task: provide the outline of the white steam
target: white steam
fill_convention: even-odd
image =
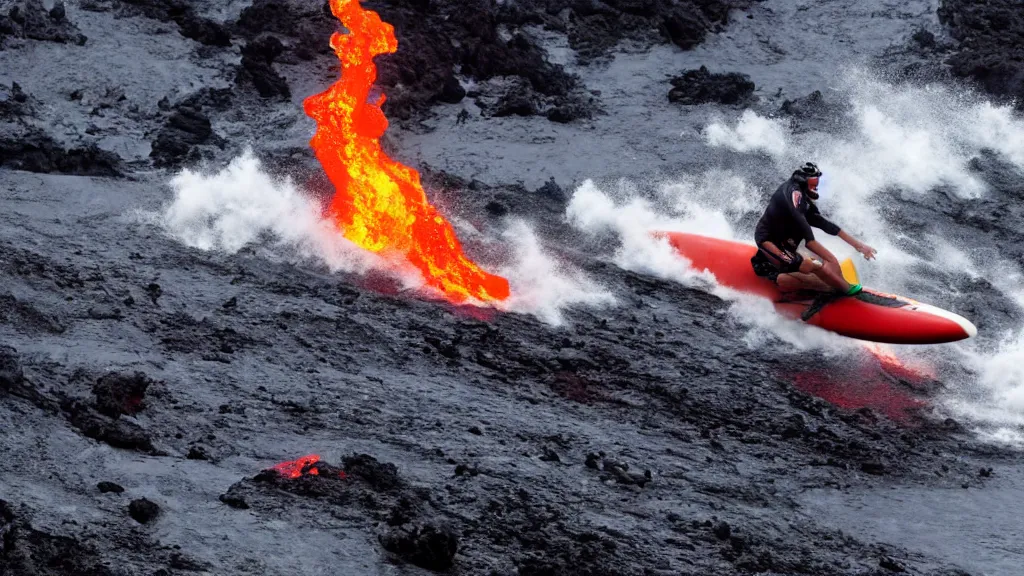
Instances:
[[[726,147],[736,151],[745,153],[763,151],[779,158],[787,153],[789,146],[789,133],[787,124],[778,120],[765,118],[747,109],[733,128],[721,123],[713,123],[705,129],[705,137],[709,145],[716,147]]]
[[[502,236],[505,242],[511,245],[513,250],[513,263],[499,270],[510,282],[512,293],[509,299],[499,304],[499,308],[516,312],[531,314],[556,327],[564,323],[564,310],[574,306],[604,307],[614,305],[616,301],[610,293],[581,272],[566,264],[557,261],[543,249],[535,233],[524,221],[512,221]]]
[[[172,198],[159,214],[148,215],[147,220],[161,226],[171,236],[185,245],[203,250],[235,253],[247,246],[260,245],[293,262],[312,261],[325,265],[333,272],[366,273],[372,270],[384,273],[398,280],[405,289],[425,289],[422,275],[410,265],[381,257],[357,246],[344,238],[334,223],[324,218],[319,202],[309,197],[289,179],[277,179],[266,173],[250,150],[219,171],[210,175],[185,169],[171,180]],[[508,311],[533,315],[553,325],[563,324],[563,311],[573,306],[603,306],[613,304],[615,299],[605,290],[567,264],[557,262],[541,248],[540,242],[524,222],[512,222],[502,240],[511,247],[512,261],[499,271],[511,281],[512,297],[497,306]]]
[[[263,171],[259,161],[249,150],[220,171],[209,175],[187,170],[181,172],[169,182],[175,196],[165,207],[158,220],[169,234],[184,244],[199,249],[235,253],[247,245],[268,241],[273,245],[291,250],[297,257],[317,259],[334,271],[365,273],[369,270],[389,268],[375,255],[359,248],[347,240],[327,221],[322,218],[319,204],[301,193],[290,179],[277,180]],[[410,270],[402,276],[409,287],[421,283]]]
[[[1009,333],[994,347],[980,350],[965,346],[959,348],[961,363],[975,374],[975,379],[962,379],[953,382],[953,392],[944,403],[953,415],[976,423],[978,432],[994,441],[1024,445],[1024,330],[1016,333]]]

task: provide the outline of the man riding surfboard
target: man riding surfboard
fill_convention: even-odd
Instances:
[[[861,291],[860,283],[852,285],[843,278],[839,262],[833,254],[814,238],[812,227],[818,228],[828,234],[840,237],[868,259],[872,259],[877,251],[848,234],[821,214],[815,202],[818,198],[817,190],[821,172],[815,164],[808,162],[799,169],[773,193],[764,212],[755,229],[755,241],[760,250],[750,259],[756,275],[771,279],[784,292],[806,289],[852,295]],[[808,249],[819,257],[821,261],[803,257],[797,250],[802,240]]]

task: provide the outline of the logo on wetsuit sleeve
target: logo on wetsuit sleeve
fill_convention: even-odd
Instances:
[[[802,200],[802,196],[801,192],[797,191],[794,191],[792,196],[793,200],[794,207],[799,208],[801,200]]]

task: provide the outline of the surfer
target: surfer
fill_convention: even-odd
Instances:
[[[831,252],[815,239],[811,227],[818,228],[828,234],[840,237],[868,259],[872,259],[877,251],[859,241],[822,216],[814,201],[818,199],[817,189],[821,172],[815,164],[808,162],[796,171],[774,193],[756,227],[755,241],[760,250],[750,259],[756,275],[771,279],[784,292],[804,289],[853,295],[861,291],[860,284],[851,285],[843,278],[838,260]],[[808,249],[819,257],[821,261],[803,257],[797,250],[802,240]]]

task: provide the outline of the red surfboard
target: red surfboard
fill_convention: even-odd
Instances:
[[[968,320],[954,313],[900,296],[886,294],[865,288],[862,294],[850,297],[840,297],[828,302],[807,319],[806,323],[852,338],[876,342],[896,344],[935,344],[952,342],[976,336],[976,327]],[[698,271],[708,271],[714,275],[719,284],[736,290],[761,296],[770,299],[781,314],[799,320],[814,302],[814,295],[805,291],[787,294],[781,292],[773,282],[754,273],[750,261],[756,250],[755,245],[679,232],[657,232],[657,236],[666,238],[678,253],[691,262],[691,266]]]

